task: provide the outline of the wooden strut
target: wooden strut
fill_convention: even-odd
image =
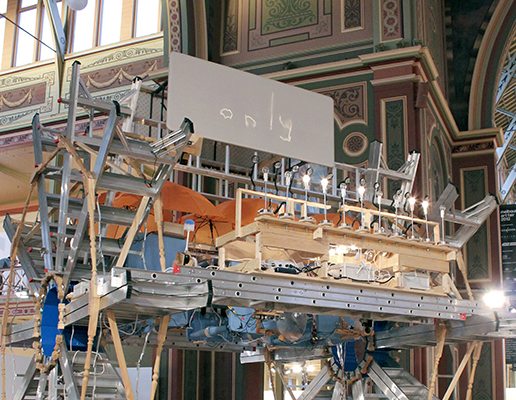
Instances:
[[[468,295],[468,296],[470,300],[474,300],[474,297],[472,291],[467,275],[467,271],[465,261],[463,255],[461,251],[458,251],[456,255],[456,259],[457,265],[463,277]]]
[[[449,385],[447,390],[442,400],[449,400],[458,382],[461,375],[470,359],[472,353],[478,346],[480,342],[476,341],[475,342],[469,343],[467,351],[457,369],[452,380]]]
[[[88,336],[87,349],[84,367],[84,373],[82,383],[80,400],[84,400],[86,395],[87,387],[89,379],[91,359],[94,338],[96,334],[98,321],[98,317],[100,305],[100,299],[97,292],[97,259],[95,227],[95,179],[91,177],[85,177],[85,188],[89,218],[90,253],[91,261],[91,270],[92,272],[90,284],[89,300],[90,308],[89,313]]]
[[[167,334],[168,326],[170,322],[171,316],[167,315],[162,317],[159,328],[157,342],[156,356],[153,371],[151,390],[150,400],[154,399],[158,384],[159,372],[160,363],[163,346]]]
[[[483,342],[478,342],[476,347],[473,353],[473,358],[472,356],[473,361],[470,373],[467,392],[466,396],[466,400],[472,400],[472,392],[476,369],[478,362],[480,358],[483,345]]]
[[[288,385],[286,381],[283,373],[281,369],[281,366],[279,366],[274,363],[275,370],[276,370],[284,386],[288,392],[292,400],[296,400],[296,398],[292,390]]]
[[[6,376],[5,378],[6,369],[5,360],[6,346],[7,324],[9,312],[9,306],[10,298],[14,276],[14,269],[18,252],[18,248],[28,208],[33,191],[36,185],[37,178],[31,184],[29,192],[25,204],[21,220],[17,228],[13,239],[10,256],[10,267],[7,291],[6,296],[2,319],[2,333],[1,344],[2,366],[2,400],[6,400]]]
[[[437,345],[435,350],[433,371],[432,374],[430,385],[429,384],[428,400],[431,400],[435,390],[436,383],[439,363],[442,356],[445,341],[447,333],[447,329],[445,323],[441,321],[438,324],[436,328],[436,333]]]
[[[264,355],[265,357],[265,361],[268,367],[269,375],[270,382],[273,394],[275,400],[279,400],[276,391],[273,375],[272,369],[271,354],[268,348],[266,346]]]
[[[108,320],[117,358],[120,369],[121,376],[123,385],[126,392],[126,396],[128,400],[134,400],[134,396],[133,394],[129,376],[121,342],[117,325],[114,313],[108,310],[106,313]]]
[[[150,400],[154,399],[158,384],[160,360],[164,342],[166,339],[167,332],[171,317],[170,315],[166,315],[161,320],[158,333],[156,356],[153,371]],[[160,263],[163,273],[166,269],[166,264],[164,243],[163,234],[163,210],[162,195],[160,194],[156,199],[154,204],[155,220],[157,225],[159,245]]]

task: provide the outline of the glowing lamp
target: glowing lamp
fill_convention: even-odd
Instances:
[[[503,307],[506,301],[506,298],[503,291],[499,290],[494,290],[496,291],[491,291],[485,294],[483,299],[485,304],[490,308],[499,308]]]

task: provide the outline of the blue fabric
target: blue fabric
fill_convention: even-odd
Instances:
[[[56,343],[55,341],[58,334],[61,334],[62,330],[58,330],[59,314],[58,305],[60,301],[57,297],[57,288],[54,287],[47,292],[43,306],[41,325],[41,339],[43,354],[46,356],[51,356]]]
[[[148,270],[161,271],[159,251],[158,240],[158,235],[153,233],[154,234],[148,234],[145,244],[145,250],[144,254],[145,258],[145,264]],[[176,252],[184,252],[186,243],[187,242],[183,239],[167,237],[165,235],[164,240],[166,268],[172,268],[176,256]],[[136,254],[129,254],[126,263],[127,268],[144,269],[144,265],[141,256]],[[143,245],[144,233],[139,233],[136,237],[130,249],[132,251],[140,252]]]

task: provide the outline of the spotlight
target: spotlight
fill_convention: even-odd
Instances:
[[[309,173],[310,168],[303,177],[302,179],[304,184],[305,192],[305,202],[303,215],[304,214],[300,221],[303,222],[315,223],[316,222],[315,218],[311,217],[308,217],[307,213],[308,213],[307,205],[308,197],[308,190],[310,185],[311,175],[313,173]]]
[[[292,370],[294,373],[298,373],[302,372],[302,366],[299,364],[297,363],[293,365]]]
[[[416,202],[416,198],[414,196],[410,195],[409,199],[408,197],[408,202],[410,207],[411,219],[411,235],[409,239],[410,240],[419,240],[419,238],[415,236],[414,231],[414,210]]]
[[[327,210],[326,208],[327,202],[326,198],[327,194],[327,190],[329,182],[329,179],[331,179],[331,175],[328,175],[328,176],[322,179],[320,183],[323,191],[324,209],[324,220],[319,223],[319,225],[326,226],[333,226],[332,222],[327,220]]]
[[[269,168],[265,166],[262,170],[264,183],[264,198],[265,204],[264,208],[258,211],[258,215],[271,215],[273,214],[272,210],[268,208],[267,201],[267,184],[268,180]]]
[[[361,226],[357,230],[368,231],[368,227],[366,227],[365,220],[365,215],[363,206],[364,196],[364,195],[366,191],[365,184],[365,179],[361,178],[360,185],[357,191],[358,191],[359,198],[361,207]]]
[[[291,171],[286,171],[285,173],[286,193],[285,211],[280,217],[280,218],[287,219],[291,219],[293,220],[295,218],[293,214],[288,211],[289,209],[289,192],[291,180],[293,176],[293,172]]]
[[[485,294],[483,299],[485,304],[490,308],[500,308],[504,306],[506,301],[506,298],[503,291],[499,290],[495,290],[489,292]]]
[[[430,196],[426,195],[422,203],[422,206],[425,218],[426,238],[425,240],[428,242],[432,241],[431,240],[429,236],[428,229],[428,215],[429,201],[429,197]]]

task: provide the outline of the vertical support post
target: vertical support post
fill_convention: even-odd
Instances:
[[[2,318],[1,345],[2,367],[2,400],[6,400],[6,376],[5,378],[6,369],[5,360],[6,344],[7,326],[9,309],[9,305],[13,282],[14,274],[14,268],[18,251],[18,246],[21,236],[31,196],[35,185],[32,183],[28,194],[20,223],[17,228],[11,248],[10,259],[10,269],[5,302]]]
[[[225,156],[225,174],[227,175],[229,174],[230,158],[230,150],[229,145],[226,145]],[[224,196],[227,198],[229,195],[229,189],[228,184],[229,186],[229,181],[227,180],[225,180],[225,189]]]
[[[48,395],[47,399],[50,400],[57,400],[57,370],[59,366],[59,364],[57,364],[48,375]]]
[[[200,192],[202,191],[202,175],[198,174],[197,177],[197,191]],[[200,169],[201,166],[200,161],[200,156],[196,156],[196,168]]]
[[[265,361],[267,365],[269,373],[269,377],[274,397],[275,400],[279,400],[278,398],[279,394],[276,391],[273,374],[272,369],[272,363],[270,351],[266,347],[265,350],[265,354],[264,352],[265,360]]]
[[[221,247],[219,247],[218,254],[218,264],[220,268],[225,268],[225,263],[226,255],[225,248]]]
[[[63,161],[60,196],[60,201],[58,219],[58,234],[55,269],[58,271],[63,271],[63,255],[66,238],[66,227],[68,208],[72,162],[72,155],[67,151],[63,156]],[[70,98],[65,136],[73,143],[75,138],[75,126],[77,107],[77,102],[79,91],[80,69],[80,63],[76,60],[72,66],[72,72],[70,88]]]
[[[134,400],[134,396],[133,394],[129,376],[121,342],[117,325],[115,317],[113,312],[108,310],[106,313],[108,320],[118,362],[120,369],[122,381],[124,388],[126,392],[127,399]]]
[[[235,234],[237,238],[241,236],[241,227],[242,205],[242,191],[238,188],[236,193],[235,214]]]
[[[473,351],[477,346],[478,342],[473,342],[468,344],[468,349],[461,362],[456,372],[455,373],[453,378],[449,385],[449,386],[442,400],[448,400],[451,396],[456,386],[461,375],[470,359],[471,355]]]
[[[156,357],[153,370],[153,375],[152,380],[150,400],[154,400],[155,395],[158,383],[160,362],[164,341],[165,341],[168,327],[171,318],[170,315],[166,315],[161,320],[159,329],[158,333],[157,344]]]
[[[50,236],[47,199],[46,192],[45,178],[43,174],[39,174],[37,181],[38,198],[40,214],[42,244],[43,246],[42,250],[44,259],[45,269],[50,271],[54,269],[52,257],[52,250]],[[33,137],[33,141],[35,164],[39,165],[43,164],[42,143],[41,138],[39,114],[36,114],[33,119],[32,123]]]
[[[158,241],[160,260],[160,265],[163,272],[166,270],[166,264],[164,243],[163,234],[163,207],[162,196],[161,192],[156,199],[154,205],[155,220],[156,222],[158,233]]]
[[[91,264],[91,273],[90,290],[89,294],[90,298],[90,305],[88,331],[87,351],[85,359],[84,372],[81,390],[81,400],[85,399],[89,379],[91,359],[94,338],[96,334],[100,304],[100,300],[97,291],[97,257],[95,227],[95,179],[92,177],[85,177],[84,180],[86,192],[86,197],[89,219],[90,252]]]
[[[446,325],[440,321],[436,327],[436,333],[437,345],[435,349],[434,359],[434,363],[432,375],[429,387],[428,400],[432,400],[432,397],[435,390],[436,383],[439,363],[443,352],[445,339],[447,332]]]
[[[258,266],[261,266],[262,258],[262,253],[261,236],[261,232],[257,232],[255,236],[255,259],[258,259]]]
[[[466,400],[472,400],[472,393],[473,385],[475,377],[476,369],[479,359],[480,358],[483,345],[483,342],[477,342],[476,348],[475,349],[473,353],[473,361],[470,373],[467,392],[466,396]]]

